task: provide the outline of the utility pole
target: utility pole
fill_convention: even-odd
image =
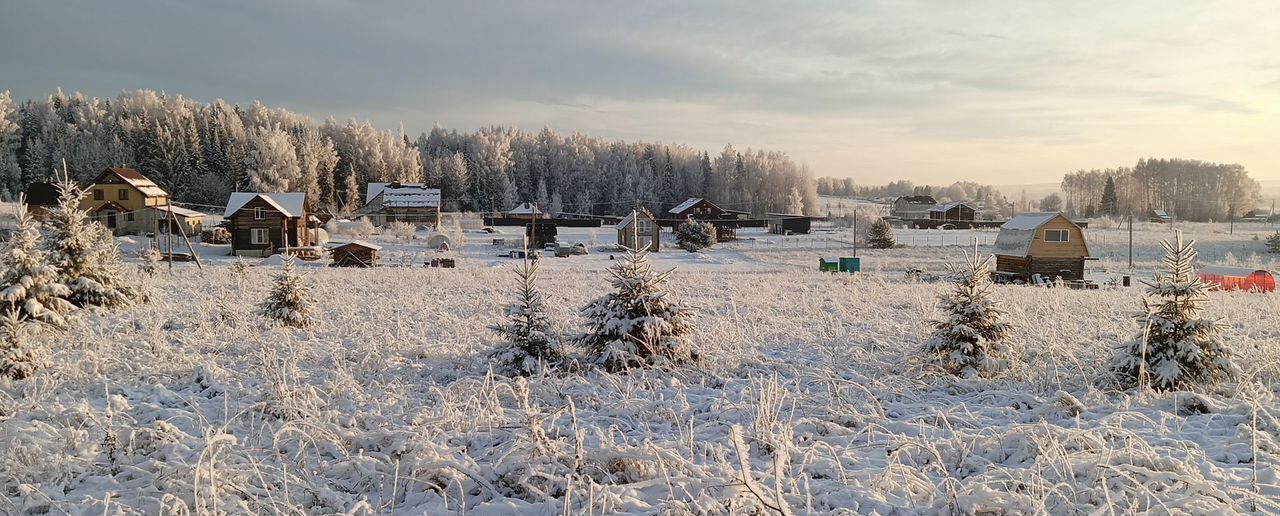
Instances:
[[[1134,267],[1133,258],[1133,216],[1130,212],[1128,219],[1128,234],[1129,238],[1128,247],[1128,256],[1129,268],[1131,271]]]

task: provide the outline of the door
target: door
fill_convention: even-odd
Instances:
[[[113,229],[117,228],[117,213],[113,210],[108,210],[104,212],[106,217],[106,223],[107,227]]]

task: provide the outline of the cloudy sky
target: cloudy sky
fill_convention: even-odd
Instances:
[[[849,176],[868,184],[906,177],[920,183],[948,183],[960,178],[1005,185],[1056,181],[1067,171],[1131,164],[1144,155],[1242,163],[1257,179],[1280,180],[1280,1],[1225,2],[1162,0],[1043,2],[862,1],[802,2],[703,1],[443,2],[311,0],[265,1],[10,1],[0,11],[0,88],[21,99],[46,95],[56,87],[109,98],[124,89],[152,88],[205,101],[220,98],[244,104],[255,100],[322,118],[358,118],[416,134],[436,124],[466,130],[497,123],[535,130],[543,126],[629,140],[681,142],[715,151],[726,144],[785,150],[820,175]]]

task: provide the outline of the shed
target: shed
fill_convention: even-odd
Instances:
[[[1273,274],[1265,270],[1252,268],[1217,266],[1206,266],[1197,268],[1197,273],[1200,281],[1211,286],[1217,290],[1238,290],[1258,292],[1274,292],[1276,288],[1276,280]]]
[[[382,247],[359,239],[351,242],[335,246],[331,250],[332,262],[331,266],[346,267],[373,267],[377,265],[377,253]]]
[[[994,245],[997,272],[1029,283],[1034,275],[1065,280],[1082,280],[1084,276],[1084,263],[1089,257],[1089,252],[1082,229],[1060,212],[1048,213],[1025,213],[1017,215],[1002,226]]]
[[[860,272],[860,257],[819,257],[819,271],[826,272],[842,272],[853,273]]]
[[[928,212],[930,220],[955,221],[974,221],[976,217],[977,209],[973,206],[965,202],[950,202],[952,203],[939,204],[930,208]]]
[[[550,243],[555,243],[557,240],[557,228],[554,223],[546,222],[535,222],[526,224],[525,234],[528,248],[541,248]]]
[[[617,231],[617,244],[625,248],[636,250],[646,250],[652,252],[660,251],[660,228],[651,213],[646,210],[635,210],[615,226]]]
[[[773,234],[791,235],[804,234],[808,234],[811,232],[812,218],[807,216],[795,214],[788,214],[768,213],[767,217],[769,232]]]
[[[57,185],[49,182],[38,182],[27,185],[25,196],[25,200],[28,212],[35,220],[47,220],[50,210],[58,206],[60,194]]]
[[[543,219],[550,218],[550,213],[543,212],[536,204],[524,203],[506,213],[509,218],[524,219]]]
[[[1149,221],[1157,223],[1169,223],[1172,221],[1172,217],[1164,210],[1158,209],[1152,209],[1149,213]]]

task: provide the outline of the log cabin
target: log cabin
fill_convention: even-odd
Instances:
[[[1049,279],[1059,278],[1069,281],[1084,279],[1084,263],[1089,257],[1089,250],[1081,228],[1061,213],[1024,213],[1016,216],[1003,225],[995,242],[993,251],[996,257],[996,273],[1005,278],[1031,282],[1032,276],[1037,275]]]
[[[237,192],[230,195],[224,215],[231,236],[232,254],[243,256],[270,256],[282,248],[310,246],[306,224],[305,193],[265,193]]]

